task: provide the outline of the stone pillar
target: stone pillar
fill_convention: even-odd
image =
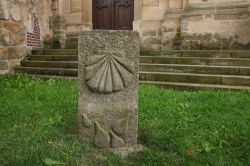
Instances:
[[[92,18],[92,0],[83,0],[83,29],[92,29],[93,25]]]
[[[62,0],[53,0],[52,3],[52,7],[53,15],[51,19],[51,23],[50,23],[52,28],[53,34],[53,40],[52,47],[55,48],[65,48],[66,38],[66,25],[64,17],[62,15]]]
[[[86,141],[93,143],[97,148],[108,149],[126,156],[128,152],[133,151],[141,150],[141,147],[137,145],[138,119],[138,98],[139,76],[139,35],[137,32],[125,31],[84,31],[80,34],[79,45],[79,86],[80,90],[78,118],[80,133],[80,138]]]
[[[183,9],[184,9],[188,8],[189,2],[189,0],[183,0]]]
[[[140,30],[141,15],[142,13],[142,0],[135,0],[134,3],[134,19],[133,26],[133,30],[139,32]]]
[[[162,50],[175,49],[180,49],[181,39],[181,18],[183,10],[183,1],[181,0],[169,0],[168,9],[166,13],[165,14],[165,18],[162,25]]]
[[[5,0],[1,0],[0,3],[0,20],[8,20],[9,18],[9,8],[10,6],[9,1]]]

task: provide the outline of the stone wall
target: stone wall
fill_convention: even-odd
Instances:
[[[39,49],[43,46],[44,42],[51,42],[52,36],[51,27],[50,29],[49,19],[52,15],[51,6],[51,0],[1,0],[0,3],[0,74],[4,74],[13,71],[14,66],[19,65],[20,61],[25,55],[30,53],[30,51],[35,49]]]
[[[141,44],[142,49],[149,50],[175,49],[179,49],[179,43],[181,16],[183,9],[186,4],[186,0],[143,0],[141,24],[140,26]]]
[[[250,1],[236,0],[230,0],[230,2],[223,0],[218,1],[218,0],[211,1],[211,0],[202,3],[195,0],[191,0],[189,8],[185,11],[182,17],[182,32],[181,36],[182,44],[182,49],[241,49],[250,49],[250,11],[249,9],[250,5]]]
[[[140,24],[141,44],[142,49],[150,50],[155,49],[153,50],[183,49],[183,50],[190,49],[250,49],[250,0],[144,0],[145,4],[142,8],[142,16]]]
[[[250,16],[249,12],[250,4],[250,0],[134,0],[134,30],[139,32],[141,37],[141,48],[147,50],[190,49],[250,49],[250,28],[248,28],[250,23]],[[51,47],[51,40],[53,40],[53,48],[77,48],[79,32],[83,29],[87,30],[92,29],[92,0],[50,0],[53,2],[52,7],[54,15],[51,19],[51,24],[53,31],[53,39],[49,40],[45,42],[46,46]],[[1,14],[6,11],[2,11]]]
[[[162,22],[164,19],[164,15],[168,7],[168,2],[165,0],[143,0],[142,2],[142,6],[141,10],[142,14],[140,24],[140,28],[139,30],[141,38],[141,47],[144,49],[154,49],[158,50],[161,49],[162,37]]]

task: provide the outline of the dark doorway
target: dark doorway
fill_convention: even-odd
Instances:
[[[95,29],[116,30],[131,30],[133,29],[134,11],[134,0],[93,0],[93,28]]]

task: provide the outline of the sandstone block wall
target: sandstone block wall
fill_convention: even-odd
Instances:
[[[50,42],[52,34],[49,22],[49,19],[52,15],[51,4],[51,0],[1,0],[0,3],[0,74],[4,74],[13,71],[13,68],[20,63],[20,60],[32,50],[42,48],[44,42]]]
[[[185,50],[194,49],[211,49],[215,50],[222,49],[228,50],[229,49],[250,49],[250,27],[249,29],[250,21],[250,0],[144,0],[146,5],[142,7],[142,18],[140,24],[141,45],[142,49],[150,50],[154,49],[156,50],[181,49]]]
[[[181,28],[182,36],[181,35],[182,44],[181,49],[215,49],[213,50],[222,49],[250,49],[250,13],[249,9],[250,5],[250,1],[237,0],[225,1],[211,1],[211,0],[204,3],[198,3],[197,1],[191,0],[190,2],[190,6],[184,13],[182,17],[182,30]]]

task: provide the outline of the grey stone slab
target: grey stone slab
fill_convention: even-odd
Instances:
[[[82,31],[79,40],[79,87],[80,89],[78,119],[80,137],[84,140],[93,143],[97,148],[112,149],[121,149],[134,147],[135,150],[137,146],[138,118],[138,98],[139,76],[139,35],[137,32],[127,31],[102,31],[97,30],[93,31]]]

